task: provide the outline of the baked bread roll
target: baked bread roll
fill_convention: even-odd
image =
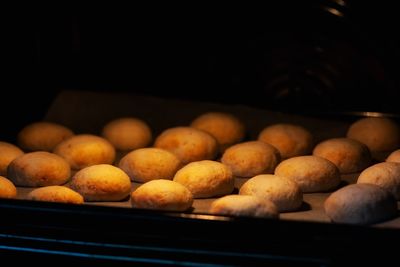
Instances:
[[[139,119],[135,118],[120,118],[112,121],[105,125],[102,131],[102,136],[108,140],[117,150],[128,151],[148,146],[152,140],[152,133],[150,127],[143,121]]]
[[[37,151],[39,152],[30,152],[18,157],[11,162],[8,168],[8,173],[7,177],[17,186],[32,187],[37,187],[55,185],[60,185],[65,183],[69,180],[71,173],[69,164],[61,157],[55,154],[47,152]]]
[[[315,147],[313,151],[313,155],[321,157],[326,159],[330,161],[336,165],[341,173],[343,174],[359,172],[363,170],[368,167],[372,159],[371,154],[367,146],[360,142],[352,139],[346,138],[333,138],[320,143]]]
[[[165,179],[172,180],[175,174],[178,170],[180,168],[181,164],[179,160],[175,155],[168,151],[162,149],[156,148],[142,148],[131,152],[123,157],[119,163],[119,167],[129,176],[132,181],[140,182],[144,183],[153,180],[161,179]]]
[[[397,203],[393,196],[387,191],[373,184],[353,184],[342,188],[330,195],[325,202],[324,205],[325,212],[332,221],[340,223],[355,224],[370,224],[384,221],[397,215]]]
[[[188,164],[177,172],[174,177],[173,181],[180,183],[189,189],[195,198],[206,198],[226,195],[231,193],[234,189],[234,179],[229,168],[223,164],[215,161],[203,160],[204,161],[193,162]]]
[[[292,180],[288,178],[278,176],[269,174],[255,176],[250,179],[241,186],[239,193],[241,195],[252,195],[264,199],[272,201],[277,207],[280,212],[294,211],[300,208],[303,200],[303,196],[300,187]]]
[[[349,128],[347,133],[347,137],[358,141],[367,145],[371,152],[383,152],[392,151],[400,147],[400,130],[398,125],[392,120],[387,118],[382,118],[370,117],[361,119],[353,123]]]
[[[297,156],[306,155],[311,153],[313,145],[313,138],[311,133],[306,129],[298,125],[290,124],[274,124],[263,129],[258,136],[258,140],[270,144],[278,149],[281,155],[281,158],[284,159]]]
[[[175,154],[178,158],[184,164],[195,161],[204,160],[209,160],[215,158],[217,153],[217,141],[209,134],[203,131],[188,127],[174,127],[166,130],[159,135],[155,141],[155,147],[167,150]]]
[[[7,175],[7,168],[10,163],[16,158],[24,154],[24,152],[16,146],[12,144],[5,142],[1,142],[0,140],[0,176],[4,176]]]
[[[189,209],[192,205],[193,201],[193,196],[191,192],[184,186],[176,182],[168,180],[152,180],[138,187],[131,195],[131,200],[132,206],[136,208],[151,209],[171,211],[185,211]]]
[[[73,177],[70,184],[71,189],[75,190],[83,196],[86,201],[119,201],[124,199],[129,196],[131,188],[131,183],[127,174],[120,169],[111,165],[104,164],[87,167],[77,172]]]
[[[295,157],[282,161],[275,169],[275,175],[288,178],[296,182],[304,193],[321,192],[329,191],[336,188],[339,184],[341,180],[340,174],[338,168],[331,162],[323,158],[315,156],[301,156]]]
[[[243,177],[252,177],[259,174],[266,173],[273,173],[276,166],[280,160],[280,155],[278,150],[273,146],[263,142],[259,141],[251,141],[234,145],[227,149],[224,153],[221,160],[223,164],[224,164],[230,168],[234,176]]]
[[[15,198],[17,195],[17,190],[13,183],[11,181],[4,177],[0,176],[0,198]]]
[[[28,194],[27,197],[28,200],[40,201],[53,202],[65,203],[74,204],[83,204],[84,200],[82,196],[78,193],[67,187],[63,186],[47,186],[41,188],[35,189]]]
[[[279,218],[279,213],[276,205],[272,202],[266,199],[261,199],[257,197],[248,195],[229,195],[218,199],[212,202],[210,209],[210,213],[220,215],[246,216],[254,217],[275,218]]]
[[[244,125],[238,118],[233,115],[228,113],[218,112],[210,112],[201,115],[191,122],[191,127],[204,131],[212,135],[217,141],[219,145],[220,151],[223,152],[227,148],[232,145],[239,142],[244,138],[245,134],[245,129]]]
[[[37,122],[28,125],[21,130],[18,135],[18,142],[19,146],[28,151],[45,151],[52,152],[55,147],[61,142],[75,134],[72,131],[66,127],[55,123],[47,122]]]
[[[70,164],[71,168],[75,170],[79,170],[89,166],[100,164],[111,164],[114,162],[116,153],[114,147],[105,139],[98,136],[85,134],[74,136],[62,142],[55,148],[54,153],[64,158]]]
[[[395,162],[400,163],[400,149],[398,149],[394,151],[390,154],[389,155],[386,159],[385,161],[388,162]]]
[[[358,178],[357,183],[363,183],[374,184],[379,186],[383,188],[392,193],[394,197],[398,200],[400,200],[400,163],[385,162],[379,163],[372,166],[366,169],[360,174]]]

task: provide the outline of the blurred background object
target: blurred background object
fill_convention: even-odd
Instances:
[[[7,125],[2,131],[2,136],[11,136],[15,129],[30,121],[42,118],[48,105],[60,89],[66,88],[113,91],[126,91],[163,97],[188,98],[193,100],[244,104],[269,109],[296,112],[343,111],[361,111],[400,112],[398,104],[400,80],[397,67],[400,57],[400,42],[395,30],[399,18],[393,15],[393,4],[376,2],[372,3],[344,0],[315,0],[311,1],[278,1],[262,8],[254,7],[250,10],[241,6],[217,7],[211,6],[143,7],[138,5],[127,8],[114,6],[110,9],[99,12],[86,8],[75,8],[74,12],[48,11],[16,14],[6,18],[2,67],[3,71],[2,90],[5,94],[0,112]]]

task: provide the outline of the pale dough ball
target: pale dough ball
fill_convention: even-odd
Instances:
[[[258,136],[258,140],[262,141],[266,143],[270,144],[278,149],[281,155],[282,159],[298,156],[305,155],[311,153],[313,144],[313,139],[312,135],[308,130],[301,126],[292,124],[274,124],[263,129]]]
[[[206,198],[230,194],[234,189],[234,179],[229,168],[223,164],[215,161],[203,160],[204,161],[193,162],[188,164],[177,172],[174,177],[173,181],[180,183],[190,190],[195,198]]]
[[[393,120],[386,118],[379,118],[371,117],[361,119],[353,123],[348,130],[347,135],[348,138],[351,138],[361,142],[368,146],[371,151],[382,151],[392,151],[400,147],[400,131],[399,127]]]
[[[329,191],[336,188],[339,184],[341,180],[340,174],[338,168],[331,162],[323,158],[315,156],[301,156],[295,157],[282,161],[275,169],[275,175],[288,178],[297,183],[303,192],[307,193],[316,192],[322,192]]]
[[[54,202],[74,204],[83,204],[84,200],[82,196],[78,193],[67,187],[63,186],[47,186],[45,187],[39,188],[32,191],[28,194],[27,199],[30,200],[39,201]]]
[[[151,143],[152,139],[152,133],[150,127],[143,121],[139,119],[135,118],[120,118],[112,121],[105,125],[102,132],[102,136],[108,140],[116,149],[123,151],[127,151],[145,147]]]
[[[217,152],[217,141],[209,134],[203,131],[188,127],[174,127],[166,130],[159,135],[155,141],[154,147],[165,149],[175,154],[181,161],[184,164],[195,161],[204,160],[215,159]]]
[[[342,174],[353,173],[361,171],[368,167],[372,159],[371,154],[367,146],[360,142],[352,139],[346,138],[333,138],[320,143],[315,147],[313,151],[313,155],[321,157],[326,159],[330,161],[336,165]]]
[[[394,151],[387,157],[386,162],[395,162],[400,163],[400,149]]]
[[[47,122],[37,122],[28,125],[21,130],[18,135],[18,142],[19,146],[28,151],[46,151],[50,152],[60,143],[66,139],[74,135],[72,131],[66,127],[55,123]]]
[[[223,164],[227,165],[231,170],[234,176],[243,177],[252,177],[259,174],[266,173],[273,173],[276,166],[280,160],[280,155],[278,150],[273,146],[263,142],[259,141],[251,141],[234,145],[226,150],[223,155],[221,160]]]
[[[358,178],[357,183],[363,183],[374,184],[379,186],[383,188],[392,193],[394,197],[398,200],[400,200],[400,163],[385,162],[379,163],[372,166],[366,169],[360,174]]]
[[[17,195],[17,190],[13,183],[11,181],[4,177],[0,176],[0,198],[15,198]]]
[[[212,202],[210,209],[210,213],[218,215],[248,216],[252,217],[275,218],[279,218],[279,213],[276,205],[272,202],[266,199],[261,199],[257,197],[248,195],[229,195],[218,199]]]
[[[111,165],[104,164],[87,167],[77,172],[73,177],[70,184],[71,188],[79,193],[84,197],[85,201],[119,201],[124,199],[129,196],[131,188],[131,183],[127,174],[120,169]]]
[[[262,199],[266,199],[272,201],[277,207],[280,212],[290,211],[294,211],[300,208],[302,204],[303,198],[302,192],[298,184],[292,180],[288,178],[278,176],[269,174],[265,174],[256,176],[250,179],[241,186],[239,193],[241,195],[252,195],[258,197]]]
[[[16,146],[12,144],[5,142],[1,142],[0,140],[0,175],[4,177],[7,173],[7,168],[10,163],[16,158],[24,154],[24,152]]]
[[[192,205],[193,201],[193,196],[191,192],[184,186],[179,183],[173,181],[167,180],[152,180],[138,187],[131,195],[131,202],[133,207],[138,208],[151,209],[173,211],[185,211],[189,209]]]
[[[340,223],[357,224],[370,224],[380,222],[396,216],[397,212],[397,203],[393,196],[387,191],[375,185],[369,184],[353,184],[342,188],[331,194],[325,202],[324,205],[325,212],[332,221]]]
[[[128,174],[128,175],[132,181],[141,182],[147,182],[151,180],[163,179],[167,179],[172,180],[175,174],[178,170],[180,168],[181,164],[179,160],[175,155],[168,151],[162,149],[156,148],[141,148],[133,151],[123,157],[119,163],[119,167]]]
[[[242,122],[238,118],[233,115],[228,113],[218,112],[210,112],[201,115],[191,122],[191,127],[204,131],[212,135],[217,141],[220,147],[220,151],[224,151],[228,147],[234,144],[240,142],[244,138],[245,134],[245,128]]]
[[[72,169],[77,170],[90,166],[100,164],[111,164],[114,162],[116,153],[114,147],[105,139],[101,137],[93,135],[85,134],[74,136],[66,140],[61,143],[55,148],[54,153],[66,159],[70,165]]]
[[[52,153],[39,151],[35,152],[27,153],[13,160],[8,167],[8,173],[7,177],[17,186],[33,187],[37,187],[55,185],[60,185],[65,183],[69,180],[71,173],[69,163],[58,155]]]

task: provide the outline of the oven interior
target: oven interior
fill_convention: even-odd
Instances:
[[[360,115],[359,111],[380,112],[397,120],[400,113],[398,103],[400,82],[397,65],[400,58],[400,43],[394,32],[399,19],[391,15],[393,8],[388,4],[373,4],[334,0],[320,0],[307,3],[282,1],[257,10],[248,11],[239,6],[219,9],[210,6],[188,7],[184,12],[178,7],[158,10],[136,6],[116,12],[101,13],[89,12],[84,8],[72,13],[64,12],[25,14],[8,21],[6,32],[3,67],[3,99],[0,109],[3,121],[0,139],[13,142],[19,130],[28,123],[46,118],[60,93],[128,95],[187,102],[199,107],[203,103],[225,107],[241,105],[269,112],[282,112],[291,116],[299,115],[348,123]],[[17,200],[1,201],[2,218],[0,240],[1,253],[17,262],[26,257],[36,262],[43,258],[88,265],[116,263],[161,266],[179,264],[183,266],[263,266],[267,263],[279,266],[331,266],[351,263],[382,262],[381,257],[396,259],[389,244],[399,239],[399,230],[389,227],[363,227],[291,220],[272,221],[197,214],[163,213],[97,206],[73,207],[51,203],[34,203]],[[375,244],[380,244],[386,251],[378,252]]]

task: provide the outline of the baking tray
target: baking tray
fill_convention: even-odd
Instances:
[[[119,202],[90,202],[80,205],[23,200],[32,188],[18,188],[18,199],[0,199],[0,254],[3,260],[9,260],[14,263],[53,262],[82,266],[131,266],[134,262],[140,266],[289,266],[342,266],[366,264],[379,266],[398,260],[396,243],[400,240],[399,218],[370,226],[330,223],[323,211],[322,204],[329,193],[304,194],[304,202],[300,211],[281,213],[280,220],[261,218],[219,216],[207,214],[209,205],[215,199],[196,199],[193,205],[194,209],[187,212],[172,212],[145,210],[131,208],[129,199]],[[125,93],[101,93],[94,91],[83,91],[65,90],[55,98],[44,119],[66,125],[78,133],[89,133],[98,134],[105,123],[114,118],[124,116],[135,116],[148,121],[156,137],[162,130],[170,127],[189,124],[193,118],[204,112],[213,111],[231,112],[244,121],[248,130],[247,140],[255,139],[259,131],[267,125],[279,122],[291,122],[303,125],[315,134],[316,141],[338,136],[344,136],[351,122],[359,118],[358,114],[344,114],[338,117],[331,114],[306,116],[269,111],[267,105],[264,110],[238,105],[226,105],[175,99],[164,99]],[[342,185],[356,181],[357,174],[343,176]],[[235,178],[236,191],[247,179]],[[386,155],[374,155],[378,159],[383,159]],[[133,182],[132,187],[136,188],[138,184]]]
[[[223,111],[233,113],[245,123],[247,131],[247,140],[255,140],[259,132],[267,125],[284,122],[299,124],[309,129],[313,134],[316,142],[329,138],[345,136],[347,129],[352,121],[362,116],[386,116],[385,114],[375,113],[329,113],[321,114],[317,117],[298,115],[253,108],[240,105],[227,105],[175,99],[163,99],[147,96],[118,93],[101,93],[97,92],[65,90],[61,92],[51,105],[44,119],[66,125],[78,133],[86,133],[99,134],[103,126],[112,119],[125,116],[132,116],[140,118],[148,122],[152,129],[155,137],[163,130],[171,127],[187,125],[198,115],[210,111]],[[299,211],[280,213],[280,220],[287,220],[317,222],[330,223],[329,218],[324,214],[323,203],[330,193],[305,193],[303,204]],[[216,198],[195,199],[190,214],[207,215],[211,204]],[[131,202],[127,199],[119,202],[86,202],[85,205],[95,205],[115,207],[131,208]],[[400,228],[400,216],[393,219],[373,225],[380,227]],[[358,173],[347,175],[342,175],[342,181],[341,186],[357,181]],[[28,193],[34,189],[19,187],[18,192],[18,199],[25,199]],[[244,182],[248,180],[244,178],[235,178],[235,192],[237,192]],[[374,155],[376,161],[382,160],[386,155],[381,154]],[[136,189],[140,184],[134,182],[131,189]],[[119,153],[116,162],[124,155]]]

